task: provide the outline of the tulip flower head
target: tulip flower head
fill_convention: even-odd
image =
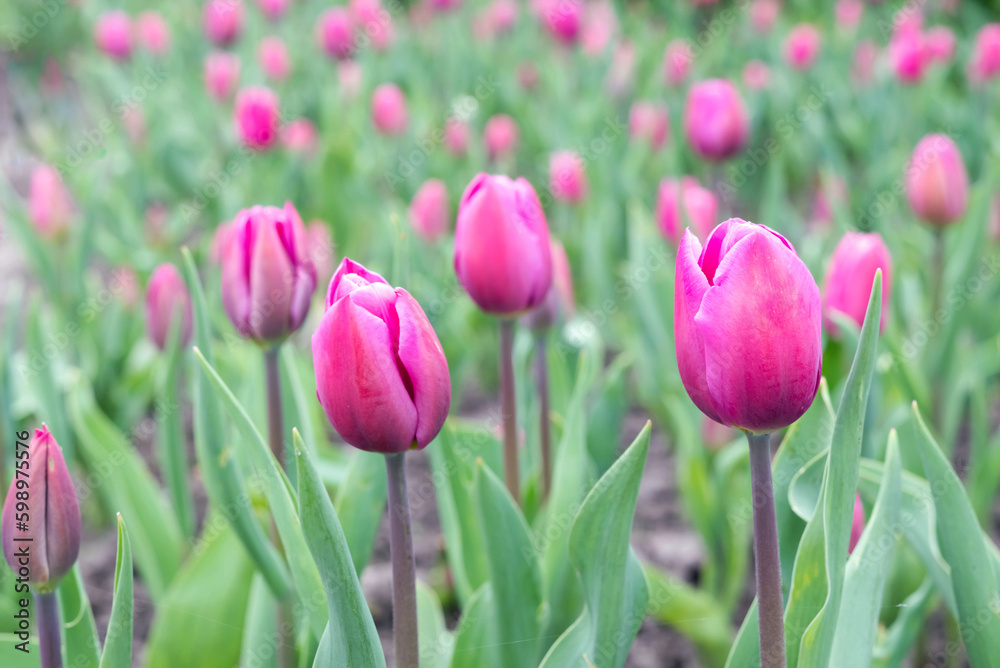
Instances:
[[[186,284],[175,266],[169,263],[158,265],[151,276],[147,287],[146,302],[147,333],[160,350],[165,350],[177,318],[181,317],[179,346],[186,347],[191,340],[193,320],[191,299]]]
[[[956,39],[954,34],[951,29],[946,26],[935,26],[926,32],[924,36],[924,42],[925,58],[930,62],[935,62],[945,64],[951,61],[954,55],[956,44]]]
[[[704,414],[722,424],[758,434],[771,432],[793,423],[810,407],[817,391],[821,373],[821,300],[819,290],[809,271],[786,239],[769,228],[732,218],[714,228],[703,247],[694,234],[685,230],[677,255],[675,291],[675,337],[680,377],[690,397]]]
[[[204,81],[206,89],[211,96],[219,101],[227,99],[233,94],[240,77],[241,62],[237,55],[224,52],[213,52],[206,57],[204,68]]]
[[[684,227],[692,226],[699,240],[705,240],[716,224],[718,207],[717,199],[712,192],[700,186],[695,178],[685,177],[679,181],[668,178],[662,180],[659,186],[657,205],[657,218],[662,235],[674,244],[679,244]]]
[[[428,241],[434,241],[441,237],[447,231],[449,222],[448,195],[447,188],[443,181],[436,179],[430,179],[423,184],[414,196],[409,208],[409,219],[415,231],[423,238]]]
[[[630,136],[634,139],[641,139],[646,140],[654,151],[660,149],[667,141],[669,134],[669,111],[665,104],[653,102],[636,101],[630,109],[629,122]]]
[[[283,207],[257,206],[240,211],[222,238],[222,298],[224,309],[239,333],[259,344],[278,344],[300,327],[308,312],[311,297],[317,284],[316,271],[305,244],[305,230],[299,214],[290,202]]]
[[[991,23],[982,27],[977,35],[969,65],[969,77],[975,83],[981,83],[997,77],[1000,73],[1000,23]]]
[[[112,58],[122,61],[130,59],[132,49],[132,21],[128,14],[123,11],[117,10],[104,13],[99,17],[94,30],[94,39],[99,49]]]
[[[537,5],[538,14],[543,26],[556,41],[564,45],[571,45],[576,42],[580,35],[584,8],[584,3],[580,0],[544,0]]]
[[[77,560],[81,541],[81,518],[77,496],[59,445],[44,424],[35,433],[28,446],[27,480],[19,475],[12,481],[4,502],[0,524],[0,539],[5,557],[12,570],[40,591],[53,591],[58,583],[69,571]],[[26,544],[30,546],[27,566],[16,553]],[[26,531],[17,530],[20,515],[28,515]],[[27,504],[27,512],[17,509],[19,500]],[[30,538],[30,543],[14,540]]]
[[[40,236],[47,239],[59,239],[63,237],[72,219],[72,205],[70,195],[58,170],[53,166],[42,164],[34,169],[31,176],[29,196],[29,212],[31,220]]]
[[[876,271],[882,269],[882,308],[880,320],[880,331],[884,329],[891,294],[892,274],[892,261],[887,247],[879,233],[848,232],[838,244],[831,258],[823,286],[823,304],[824,324],[831,335],[837,334],[839,330],[831,315],[836,312],[847,316],[860,328],[863,324]]]
[[[136,37],[139,44],[150,53],[157,55],[162,55],[168,52],[170,47],[171,35],[169,26],[161,14],[155,11],[147,11],[140,14],[136,19],[135,28]]]
[[[543,210],[534,189],[524,178],[514,181],[505,176],[493,176],[481,173],[471,181],[460,201],[455,234],[454,266],[459,282],[483,311],[500,316],[514,316],[537,306],[545,297],[553,280],[549,233]]]
[[[280,105],[277,95],[267,87],[251,86],[241,90],[237,96],[234,108],[235,124],[239,138],[249,148],[255,150],[265,150],[271,148],[280,137]]]
[[[859,495],[856,495],[849,544],[849,555],[853,552],[863,533],[865,526],[866,520],[864,508]]]
[[[204,7],[203,18],[203,24],[206,35],[211,42],[217,46],[222,47],[232,45],[239,37],[243,29],[244,11],[242,0],[209,0]]]
[[[318,399],[333,426],[345,441],[361,450],[389,454],[424,448],[437,436],[448,414],[451,396],[450,374],[442,347],[422,308],[405,289],[391,287],[385,279],[348,258],[344,258],[329,285],[324,316],[312,339],[312,347]]]
[[[923,35],[918,31],[902,31],[892,38],[889,45],[889,58],[894,72],[898,80],[903,83],[910,84],[918,83],[922,79],[927,61]]]
[[[861,0],[837,0],[835,7],[835,14],[836,22],[839,28],[846,31],[852,31],[856,29],[863,15],[864,10],[864,6]]]
[[[401,89],[394,84],[382,84],[375,89],[372,98],[372,108],[371,113],[373,122],[376,128],[381,134],[393,136],[403,134],[406,129],[408,118],[406,99]]]
[[[571,203],[579,203],[587,196],[588,184],[583,160],[578,154],[572,151],[559,151],[552,154],[550,161],[550,190],[555,199]]]
[[[941,134],[932,134],[924,137],[918,144],[914,151],[906,171],[906,190],[911,209],[918,218],[935,226],[943,227],[956,222],[963,216],[967,208],[969,188],[968,175],[959,149],[948,136]]]
[[[754,28],[758,33],[763,34],[770,32],[780,12],[781,8],[779,0],[753,0],[749,6],[751,22]]]
[[[353,15],[347,7],[332,7],[322,14],[317,25],[316,31],[317,41],[328,56],[337,60],[345,60],[352,56],[356,47],[354,32],[355,28]]]
[[[759,60],[750,60],[744,67],[742,74],[743,81],[747,88],[754,90],[761,90],[768,87],[770,80],[770,69],[765,63]]]
[[[807,70],[812,66],[819,52],[821,37],[817,28],[810,24],[804,23],[796,26],[792,29],[787,38],[784,47],[785,59],[794,69]]]
[[[702,158],[713,161],[721,161],[732,157],[746,145],[749,132],[749,122],[743,101],[735,87],[727,80],[714,79],[701,82],[692,87],[687,98],[684,121],[685,132],[689,145]]]
[[[468,123],[456,117],[452,117],[446,122],[444,130],[444,144],[447,151],[453,155],[458,156],[462,156],[467,152],[469,129]]]
[[[285,147],[290,151],[308,156],[312,155],[316,149],[317,141],[317,130],[310,120],[304,118],[300,118],[289,122],[284,128],[282,132],[282,141]]]
[[[276,21],[282,17],[287,10],[290,0],[257,0],[258,8],[272,21]]]
[[[289,54],[284,42],[280,37],[270,36],[261,40],[257,50],[258,61],[267,78],[277,81],[284,81],[291,72],[291,64]]]
[[[392,19],[392,14],[382,7],[380,0],[351,0],[350,7],[357,29],[367,38],[376,50],[383,51],[391,44],[395,35]]]
[[[686,40],[678,39],[669,43],[664,54],[663,68],[666,81],[669,86],[677,86],[683,83],[687,78],[694,59],[694,55],[690,45]]]
[[[484,129],[484,141],[490,159],[494,161],[511,155],[516,148],[519,140],[519,130],[516,122],[509,116],[505,114],[497,114],[488,120]]]

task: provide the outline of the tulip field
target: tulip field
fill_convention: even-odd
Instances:
[[[0,0],[0,544],[0,668],[1000,668],[1000,100],[1000,4],[995,0],[262,0]]]

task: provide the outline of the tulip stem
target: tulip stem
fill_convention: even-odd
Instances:
[[[550,411],[547,359],[547,341],[544,333],[536,337],[535,365],[537,390],[539,396],[540,414],[540,443],[542,470],[543,501],[548,499],[551,487],[551,442]]]
[[[405,452],[385,455],[388,480],[388,507],[390,523],[390,546],[393,580],[393,640],[396,668],[419,668],[419,651],[415,583],[415,570],[412,540],[412,532],[405,474]]]
[[[931,321],[939,323],[939,312],[942,307],[945,270],[945,242],[942,229],[936,227],[933,232],[934,236],[933,261],[933,276]],[[937,429],[943,429],[942,420],[942,408],[943,400],[942,391],[943,381],[940,366],[934,369],[935,380],[932,384],[932,420]]]
[[[58,608],[58,602],[54,591],[47,592],[35,592],[34,596],[38,617],[37,624],[39,639],[40,668],[61,668],[63,664],[61,652],[61,627]]]
[[[758,607],[761,668],[782,668],[786,667],[781,572],[778,537],[771,472],[769,434],[748,434],[752,491],[755,563]]]
[[[513,361],[514,319],[502,319],[500,323],[500,373],[501,407],[503,425],[505,478],[507,487],[516,504],[520,505],[519,471],[518,456],[516,406]]]

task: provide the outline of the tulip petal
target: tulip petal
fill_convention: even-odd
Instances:
[[[268,221],[262,221],[257,227],[258,238],[253,248],[250,281],[251,309],[249,316],[251,329],[255,338],[263,340],[275,340],[283,338],[289,331],[291,300],[295,278],[293,265],[275,226]]]
[[[81,538],[81,517],[76,493],[61,450],[53,438],[49,436],[49,446],[45,448],[46,496],[46,534],[45,541],[47,548],[46,558],[49,575],[59,576],[68,572],[77,560]]]
[[[697,261],[702,251],[700,243],[690,229],[685,229],[678,250],[675,283],[675,341],[680,375],[683,383],[693,401],[700,410],[714,420],[722,422],[715,409],[707,383],[705,368],[705,345],[695,320],[703,298],[711,286]]]
[[[345,256],[340,263],[329,284],[326,296],[326,303],[327,309],[340,298],[358,288],[373,283],[382,283],[388,285],[388,283],[382,276]]]
[[[249,287],[250,257],[254,233],[254,223],[244,218],[233,222],[224,242],[222,253],[222,271],[221,282],[223,286],[222,295],[223,306],[230,319],[242,335],[247,336],[251,335],[249,322],[250,310],[250,291]]]
[[[449,370],[443,349],[438,338],[420,305],[405,289],[397,288],[396,312],[399,324],[398,355],[411,380],[417,412],[416,440],[419,448],[425,447],[437,436],[447,417],[451,399],[451,386]]]

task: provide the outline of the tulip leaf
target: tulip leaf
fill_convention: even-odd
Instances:
[[[203,371],[244,438],[243,443],[256,470],[274,518],[274,522],[289,562],[289,567],[299,595],[305,607],[308,621],[317,637],[323,632],[327,622],[326,610],[316,605],[309,605],[307,597],[322,587],[316,563],[310,557],[300,518],[297,514],[289,483],[268,447],[247,413],[215,370],[206,360],[197,346],[194,350]]]
[[[181,317],[175,317],[169,334],[166,359],[167,372],[164,380],[163,395],[165,401],[157,406],[157,418],[161,428],[157,436],[161,467],[173,508],[184,536],[190,538],[195,532],[194,508],[188,481],[187,453],[183,430],[183,417],[181,411],[181,395],[179,381],[185,362],[184,350],[180,347]]]
[[[277,620],[278,604],[264,579],[259,572],[254,574],[251,584],[244,622],[239,664],[240,668],[277,668],[278,651],[274,646],[274,641],[277,636]]]
[[[377,532],[386,506],[387,488],[387,478],[384,455],[358,450],[354,456],[343,484],[338,488],[335,503],[335,508],[345,534],[357,575],[360,577],[371,556]]]
[[[100,643],[92,608],[80,572],[79,563],[76,563],[60,583],[57,591],[63,622],[64,650],[67,665],[76,668],[98,668],[100,661]]]
[[[755,597],[736,636],[725,664],[725,668],[738,668],[759,665],[760,659],[758,602]]]
[[[452,653],[451,668],[498,668],[496,646],[496,629],[492,618],[495,613],[492,585],[487,581],[469,598],[455,632],[454,648]]]
[[[451,659],[455,641],[454,636],[447,628],[439,599],[433,590],[419,579],[416,584],[419,649],[420,665],[424,668],[448,668],[451,664]]]
[[[39,647],[37,637],[31,637],[27,642],[27,652],[21,651],[18,646],[24,647],[23,642],[15,633],[0,633],[0,656],[4,656],[4,668],[39,668],[40,664],[39,655]]]
[[[385,660],[374,622],[363,594],[345,536],[332,503],[308,452],[297,431],[293,429],[293,441],[300,488],[298,507],[306,542],[318,569],[322,589],[325,593],[329,623],[324,631],[317,657],[319,663],[321,653],[327,662],[314,664],[326,666],[350,666],[354,668],[385,668]],[[311,599],[307,604],[307,609],[316,607]]]
[[[26,352],[31,360],[40,360],[41,369],[37,369],[34,364],[25,367],[24,375],[34,379],[35,394],[39,403],[38,410],[40,415],[44,416],[51,432],[56,435],[68,465],[71,469],[77,461],[78,456],[77,452],[76,435],[69,427],[70,422],[67,417],[67,407],[56,376],[56,366],[62,362],[59,352],[52,352],[45,346],[49,339],[46,333],[55,330],[49,323],[44,322],[45,314],[39,299],[35,298],[32,303],[27,322],[26,341],[28,345]]]
[[[152,475],[129,441],[95,404],[91,388],[80,372],[73,377],[67,398],[70,419],[79,438],[80,453],[91,474],[92,483],[80,495],[84,498],[96,488],[107,506],[133,519],[132,542],[136,564],[153,600],[159,602],[181,564],[184,541],[176,517]]]
[[[958,625],[972,665],[977,666],[991,665],[1000,652],[1000,586],[993,556],[987,548],[977,519],[960,480],[940,450],[924,422],[915,402],[913,409],[918,426],[916,439],[937,514],[947,520],[937,523],[937,534],[944,558],[951,567],[951,577],[957,608]]]
[[[483,548],[486,554],[489,579],[493,586],[494,609],[491,616],[496,628],[497,653],[503,666],[532,666],[537,664],[542,597],[540,591],[541,581],[535,549],[529,528],[519,508],[499,478],[481,460],[477,462],[473,490],[473,497],[482,534]]]
[[[118,537],[113,599],[104,648],[99,668],[126,668],[132,664],[132,648],[134,605],[133,594],[133,570],[132,557],[127,528],[120,512],[117,516]]]
[[[222,509],[248,554],[267,581],[277,599],[288,598],[291,586],[290,577],[285,563],[269,540],[254,511],[247,488],[238,467],[222,419],[222,407],[209,378],[204,374],[197,374],[194,396],[194,435],[196,455],[209,499],[216,508]],[[212,365],[211,338],[208,312],[204,292],[189,250],[182,249],[186,280],[191,294],[195,324],[195,340],[207,362]]]
[[[934,594],[934,582],[927,577],[918,589],[908,596],[899,607],[901,612],[885,634],[883,642],[876,646],[873,652],[871,665],[880,668],[894,668],[904,665],[906,657],[910,654],[915,642],[925,634],[926,621],[939,600]]]
[[[584,610],[576,621],[551,647],[539,668],[584,668],[594,665],[610,668],[622,668],[645,613],[648,600],[646,577],[628,543],[651,433],[651,423],[647,423],[632,444],[590,491],[573,523],[569,540],[569,559],[579,575],[585,602]]]

